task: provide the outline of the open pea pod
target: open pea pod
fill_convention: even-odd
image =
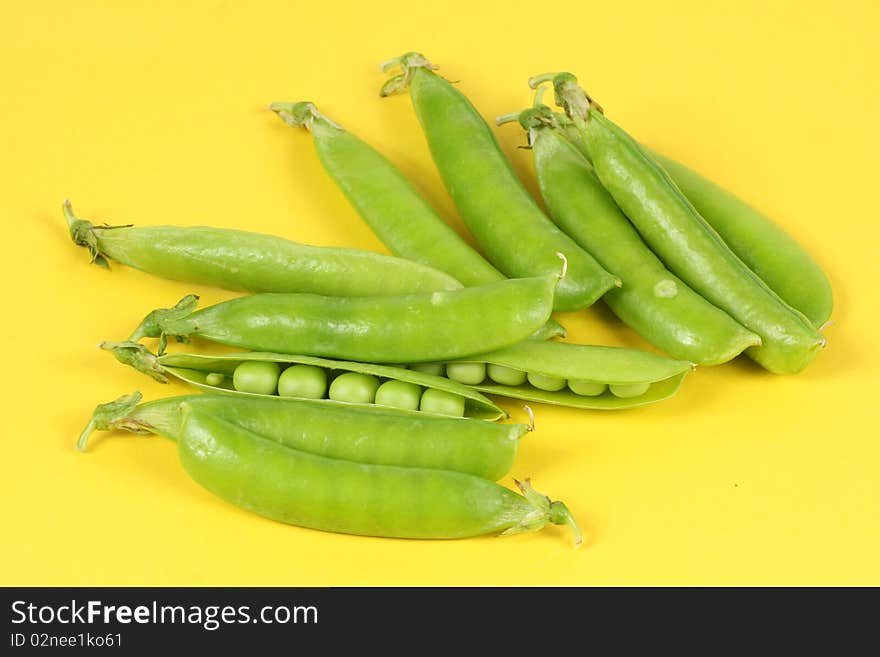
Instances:
[[[446,378],[393,366],[334,360],[315,357],[264,352],[245,352],[220,355],[208,355],[188,353],[165,354],[157,359],[163,371],[202,390],[248,396],[269,397],[273,396],[234,390],[231,378],[237,366],[245,361],[267,361],[287,365],[302,364],[324,368],[331,375],[344,372],[355,372],[414,384],[427,389],[434,389],[464,397],[464,416],[492,421],[507,417],[506,413],[488,398],[473,388]],[[325,399],[322,403],[371,408],[384,408],[373,404],[364,404]],[[224,379],[215,385],[208,383],[208,376],[222,374]],[[426,411],[401,411],[407,413],[429,413]]]
[[[686,374],[694,369],[694,365],[687,361],[676,360],[638,349],[553,342],[539,342],[527,341],[510,347],[455,362],[468,363],[480,363],[488,365],[488,376],[473,388],[485,393],[513,398],[586,409],[608,410],[634,408],[664,400],[675,394]],[[529,378],[519,385],[509,385],[493,380],[493,366],[500,366],[507,373],[525,373]]]

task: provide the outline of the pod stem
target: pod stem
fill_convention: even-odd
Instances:
[[[498,126],[508,123],[517,122],[527,133],[529,146],[533,145],[539,131],[546,128],[553,129],[561,129],[558,115],[552,111],[552,109],[545,105],[538,103],[519,112],[514,112],[497,117],[495,121]]]
[[[567,72],[548,73],[530,78],[529,85],[533,90],[546,83],[552,83],[555,96],[555,102],[559,107],[563,108],[568,116],[576,121],[588,121],[590,111],[594,110],[600,113],[604,113],[603,108],[594,100],[587,93],[578,83],[576,76]]]
[[[495,122],[496,126],[500,126],[505,124],[514,122],[518,122],[521,112],[513,112],[496,117]]]
[[[514,480],[526,500],[534,507],[533,511],[522,518],[518,524],[506,530],[502,535],[508,535],[526,532],[532,532],[540,530],[549,523],[560,525],[568,525],[573,532],[575,548],[583,543],[583,535],[574,518],[564,503],[560,501],[553,501],[548,497],[537,491],[533,488],[529,478],[523,481]]]
[[[147,314],[141,322],[135,329],[124,344],[135,343],[145,337],[159,337],[159,342],[157,355],[160,356],[164,354],[169,334],[180,342],[188,342],[188,334],[180,331],[179,323],[193,313],[198,305],[199,297],[193,293],[183,297],[174,307],[156,309]],[[178,323],[177,330],[169,331],[168,328]]]
[[[527,414],[529,419],[528,431],[533,433],[536,429],[535,418],[534,412],[529,405],[524,405],[523,407]]]
[[[300,101],[298,102],[277,102],[269,104],[269,109],[277,114],[285,124],[291,127],[301,127],[307,130],[311,131],[315,121],[320,121],[328,124],[336,129],[343,130],[342,126],[318,111],[314,103],[307,101]]]
[[[528,82],[529,88],[535,90],[537,89],[546,83],[550,83],[554,80],[552,79],[560,73],[554,72],[550,72],[529,78]]]
[[[123,430],[139,434],[145,434],[152,433],[150,425],[132,416],[143,396],[138,390],[130,394],[122,396],[113,401],[99,405],[95,408],[89,421],[77,440],[76,447],[78,451],[82,452],[86,451],[89,437],[96,430],[108,431],[113,430]]]
[[[76,245],[85,247],[89,250],[91,263],[110,270],[109,257],[101,251],[95,229],[106,230],[131,227],[131,224],[114,226],[105,224],[97,227],[90,222],[79,218],[74,214],[70,200],[65,198],[62,205],[62,211],[67,222],[71,238]]]
[[[98,344],[99,348],[111,352],[118,361],[135,369],[140,372],[149,376],[160,383],[167,383],[168,379],[164,369],[160,363],[158,357],[151,352],[144,346],[136,342],[129,341],[119,342],[105,342]]]
[[[380,91],[380,97],[385,97],[400,92],[408,87],[414,73],[417,69],[422,68],[430,71],[437,70],[437,66],[432,63],[423,55],[417,52],[410,52],[388,60],[379,65],[382,73],[387,73],[399,67],[401,72],[393,76],[384,83]]]

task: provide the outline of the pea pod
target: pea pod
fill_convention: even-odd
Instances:
[[[250,362],[271,362],[286,366],[297,364],[317,367],[328,372],[328,379],[343,372],[353,372],[416,385],[425,390],[436,390],[464,398],[464,416],[486,420],[495,420],[505,417],[506,413],[491,400],[469,387],[447,378],[398,367],[349,361],[342,361],[306,356],[259,352],[245,352],[217,355],[182,353],[166,354],[159,357],[148,355],[152,362],[152,370],[162,376],[171,375],[206,392],[223,393],[245,398],[277,397],[277,395],[264,395],[236,390],[233,385],[233,376],[240,364]],[[357,404],[329,399],[322,399],[316,402],[328,408],[353,406],[378,410],[376,404]],[[207,382],[215,374],[216,383]],[[426,411],[412,411],[417,415],[423,415]]]
[[[331,296],[390,296],[462,288],[461,284],[449,275],[425,265],[403,259],[350,248],[310,246],[273,236],[243,231],[206,227],[154,226],[144,227],[95,225],[74,215],[68,200],[63,207],[73,242],[89,249],[93,263],[109,269],[110,259],[160,277],[186,282],[211,285],[230,290],[253,292],[306,292]]]
[[[788,305],[804,314],[815,327],[821,328],[830,317],[833,307],[833,293],[827,277],[809,253],[791,236],[769,218],[725,189],[686,166],[652,149],[645,149],[665,171],[708,225],[717,232],[730,249],[765,283]],[[585,157],[589,159],[589,150],[580,131],[569,121],[563,127],[571,142]],[[536,87],[546,76],[538,76],[529,83]]]
[[[565,254],[569,264],[569,274],[558,282],[554,310],[573,311],[588,307],[610,289],[621,284],[618,278],[609,273],[550,221],[525,189],[502,152],[492,131],[474,107],[458,89],[432,71],[435,67],[419,53],[408,53],[387,63],[384,70],[400,67],[403,71],[389,80],[382,89],[383,96],[409,87],[410,95],[436,165],[462,218],[487,258],[505,274],[512,277],[536,276],[557,270],[557,253]]]
[[[506,278],[462,239],[439,215],[395,165],[371,146],[324,115],[310,102],[292,103],[274,103],[270,106],[288,126],[305,128],[311,135],[318,155],[325,169],[360,215],[376,235],[394,255],[418,262],[446,273],[470,287],[494,283]],[[565,335],[565,329],[551,318],[535,337],[541,339]]]
[[[810,255],[796,240],[770,219],[731,193],[684,165],[654,151],[650,151],[700,214],[742,261],[764,281],[787,304],[803,313],[815,326],[820,327],[829,319],[833,306],[833,297],[830,284],[825,274]]]
[[[85,451],[89,435],[95,430],[125,430],[137,433],[155,433],[176,441],[181,440],[182,404],[236,425],[291,448],[327,457],[374,464],[431,468],[463,472],[495,481],[508,473],[514,461],[519,441],[530,428],[523,424],[504,424],[378,409],[368,413],[355,406],[314,401],[222,394],[201,394],[165,398],[141,404],[141,393],[134,393],[97,407],[78,443],[78,449]]]
[[[661,401],[674,395],[687,373],[693,370],[694,365],[686,361],[675,360],[637,349],[567,343],[529,341],[474,357],[459,359],[459,363],[477,363],[487,365],[487,378],[471,387],[487,394],[585,409],[606,410],[628,409]],[[507,374],[525,373],[528,382],[506,386]],[[493,381],[491,365],[500,367],[505,375]]]
[[[191,295],[181,300],[174,308],[152,311],[134,331],[128,342],[136,342],[145,337],[159,337],[161,354],[169,335],[184,340],[194,336],[232,346],[255,350],[318,356],[368,362],[416,362],[448,360],[508,345],[525,339],[543,325],[550,316],[557,275],[524,279],[513,279],[475,288],[392,297],[359,298],[333,297],[305,294],[260,294],[236,298],[196,311],[198,297]]]
[[[760,338],[703,298],[667,269],[647,246],[604,188],[581,153],[570,143],[550,108],[540,105],[515,116],[528,133],[540,190],[552,217],[561,228],[608,269],[622,273],[623,287],[607,292],[603,300],[619,318],[650,342],[672,356],[701,365],[716,365],[732,359],[749,346],[760,344]]]
[[[318,111],[312,102],[274,103],[270,106],[288,126],[305,128],[311,133],[317,153],[324,167],[357,211],[378,237],[394,254],[446,272],[467,286],[475,286],[504,280],[504,276],[473,249],[445,222],[399,170],[378,151]]]
[[[825,344],[824,338],[803,314],[787,305],[726,245],[721,237],[709,226],[660,165],[628,134],[609,120],[578,85],[571,74],[557,74],[553,79],[558,104],[562,105],[582,136],[597,176],[652,249],[669,268],[709,301],[761,337],[763,344],[747,348],[746,353],[767,370],[780,374],[792,374],[803,370]]]
[[[576,524],[566,506],[537,493],[525,482],[522,496],[484,478],[453,471],[360,463],[317,455],[293,449],[208,413],[184,401],[181,405],[183,415],[177,447],[181,464],[194,481],[230,504],[280,522],[326,531],[373,536],[408,538],[458,538],[500,532],[511,534],[538,530],[549,523],[570,525],[578,543],[581,538]]]

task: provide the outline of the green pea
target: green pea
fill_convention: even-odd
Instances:
[[[609,387],[612,394],[620,398],[631,398],[640,396],[646,393],[650,386],[650,383],[640,383],[636,384],[611,384]]]
[[[515,386],[523,385],[527,379],[526,372],[502,365],[493,364],[489,364],[487,369],[489,378],[495,382],[502,385]]]
[[[279,396],[317,399],[323,399],[327,391],[327,374],[325,370],[317,366],[301,364],[296,364],[287,368],[281,375],[278,382],[278,392]]]
[[[218,386],[224,382],[225,378],[224,374],[218,373],[208,373],[205,378],[205,382],[209,385],[214,386]]]
[[[379,379],[375,376],[353,372],[346,372],[335,378],[329,387],[329,398],[333,400],[355,403],[373,403],[379,386]]]
[[[275,394],[280,371],[279,363],[268,361],[245,361],[236,367],[233,376],[233,387],[238,391],[262,394]]]
[[[568,386],[571,391],[578,395],[585,396],[598,396],[605,392],[607,388],[606,384],[589,381],[569,380],[568,382]]]
[[[471,362],[463,363],[448,363],[446,366],[446,376],[451,379],[469,385],[476,385],[482,382],[486,376],[486,367],[485,363]]]
[[[547,391],[558,391],[562,389],[566,386],[566,379],[563,378],[533,373],[529,372],[527,376],[529,383],[536,388]]]
[[[456,394],[436,389],[429,388],[422,394],[419,408],[423,411],[439,414],[459,417],[464,415],[465,403],[464,397]]]
[[[409,369],[418,372],[438,376],[444,376],[446,367],[444,363],[436,362],[434,363],[417,363],[409,365]]]
[[[420,402],[421,392],[421,387],[415,384],[407,382],[395,380],[389,380],[379,386],[376,392],[375,399],[375,403],[378,405],[408,410],[418,410]]]

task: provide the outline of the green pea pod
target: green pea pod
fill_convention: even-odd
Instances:
[[[746,265],[789,305],[803,313],[817,327],[821,327],[830,317],[833,307],[833,296],[828,278],[810,255],[796,240],[770,219],[726,190],[682,164],[651,150],[652,155],[659,162],[700,214]]]
[[[235,390],[232,386],[232,377],[236,368],[243,362],[262,361],[275,362],[284,365],[297,364],[312,365],[329,371],[333,374],[341,372],[355,372],[414,384],[426,389],[435,389],[461,396],[465,399],[465,417],[487,420],[497,420],[506,416],[505,412],[489,399],[471,388],[446,378],[399,367],[347,361],[340,361],[306,356],[259,352],[247,352],[221,355],[208,355],[188,353],[167,354],[158,358],[158,364],[162,371],[208,392],[221,392],[244,397],[277,397],[273,395],[263,395]],[[356,406],[379,410],[375,404],[355,404],[327,399],[322,399],[315,402],[329,408],[335,406]],[[223,374],[223,380],[215,385],[208,384],[207,379],[212,374]],[[399,411],[423,416],[426,411]]]
[[[760,344],[760,338],[703,298],[667,269],[647,246],[596,177],[590,165],[577,148],[570,143],[550,108],[540,105],[516,116],[528,133],[540,190],[553,219],[569,235],[609,270],[621,272],[623,287],[607,292],[603,300],[619,318],[650,342],[675,358],[690,361],[700,365],[715,365],[729,361],[750,346]]]
[[[453,470],[497,481],[509,472],[515,457],[519,441],[531,427],[523,424],[505,424],[475,420],[447,418],[387,409],[368,412],[350,405],[318,401],[221,394],[203,394],[171,397],[140,404],[140,392],[97,407],[78,443],[78,449],[85,451],[89,435],[95,430],[125,430],[137,433],[155,433],[176,441],[181,439],[182,404],[236,425],[291,448],[323,456],[364,463]]]
[[[432,72],[435,67],[419,53],[410,53],[386,63],[385,70],[399,66],[403,72],[387,82],[382,91],[383,96],[409,87],[411,98],[438,170],[465,223],[488,259],[509,277],[535,276],[555,271],[558,252],[564,254],[568,260],[568,275],[559,281],[554,306],[557,311],[575,311],[591,305],[610,289],[620,285],[620,280],[606,271],[589,255],[550,221],[525,189],[501,150],[491,129],[464,95],[450,83]]]
[[[574,532],[576,545],[581,542],[580,530],[566,506],[535,491],[528,481],[518,483],[522,496],[485,478],[461,472],[420,467],[364,463],[314,454],[290,447],[211,412],[204,407],[212,403],[197,398],[177,402],[179,419],[167,433],[176,440],[181,465],[199,485],[236,506],[280,522],[326,531],[383,537],[452,539],[494,533],[512,534],[536,531],[551,523],[568,525]],[[124,429],[144,434],[155,429],[141,418],[134,419],[139,396],[138,392],[97,408],[80,441],[83,448],[92,429]]]
[[[660,165],[628,134],[605,117],[601,110],[577,84],[576,79],[571,74],[558,74],[553,79],[558,104],[562,105],[582,136],[597,176],[651,248],[670,269],[702,296],[762,338],[762,345],[747,348],[746,354],[766,369],[777,374],[794,374],[804,369],[825,344],[825,339],[802,313],[789,306],[758,277],[725,243],[700,215]]]
[[[74,216],[69,201],[65,201],[63,209],[74,242],[89,249],[93,263],[109,269],[109,261],[113,260],[160,277],[192,283],[212,285],[230,290],[252,292],[304,292],[333,296],[391,296],[462,288],[461,284],[449,275],[428,266],[400,258],[349,248],[310,246],[266,234],[208,227],[153,226],[145,227],[121,226],[98,226]]]
[[[305,128],[311,133],[317,153],[326,170],[375,234],[394,254],[446,272],[467,286],[475,286],[504,280],[504,276],[473,249],[445,222],[399,170],[378,151],[319,112],[312,102],[274,103],[270,106],[288,126]]]
[[[769,218],[728,191],[684,165],[651,149],[645,149],[662,167],[709,226],[716,231],[731,250],[788,305],[804,314],[820,330],[829,319],[833,308],[833,293],[827,277],[809,253],[791,236]],[[569,121],[562,126],[571,143],[588,159],[589,153],[583,134]],[[529,82],[534,85],[539,84],[545,76],[540,76]]]
[[[602,410],[628,409],[661,401],[674,395],[687,373],[693,370],[694,365],[690,362],[671,359],[645,351],[619,347],[580,345],[570,343],[529,341],[506,348],[459,361],[484,363],[562,381],[563,390],[543,390],[533,385],[500,385],[488,379],[472,387],[482,392],[513,398],[578,408]],[[572,382],[595,384],[608,387],[598,395],[581,395],[574,392]],[[620,396],[636,385],[645,388],[640,394]]]
[[[449,360],[509,345],[527,338],[547,322],[552,309],[553,295],[558,275],[522,279],[511,279],[480,287],[424,294],[375,298],[330,297],[306,294],[258,294],[233,299],[196,311],[198,297],[191,295],[182,299],[175,307],[150,312],[128,339],[135,343],[144,337],[160,337],[160,354],[169,335],[183,341],[193,336],[228,345],[252,350],[317,356],[367,362],[403,363]]]
[[[447,224],[393,163],[368,144],[324,115],[310,102],[274,103],[270,106],[288,126],[305,128],[312,136],[316,151],[325,169],[370,228],[393,254],[445,272],[469,287],[488,284],[504,280],[505,276],[491,265]],[[551,318],[533,338],[544,339],[565,335],[565,329]]]
[[[509,534],[536,531],[550,523],[570,525],[579,544],[581,536],[569,511],[562,502],[553,502],[524,484],[523,496],[483,478],[452,471],[359,463],[324,457],[289,448],[185,404],[181,439],[177,442],[180,461],[187,473],[200,485],[233,505],[277,521],[318,530],[361,535],[401,538],[448,539],[499,533]]]

